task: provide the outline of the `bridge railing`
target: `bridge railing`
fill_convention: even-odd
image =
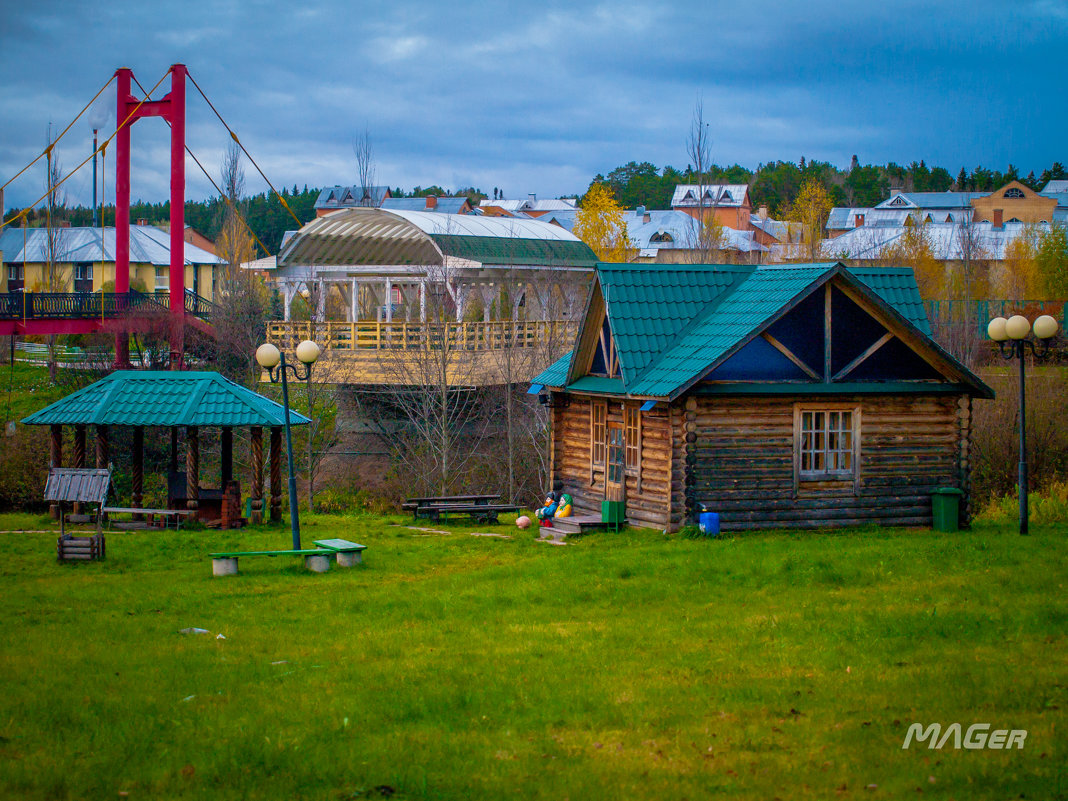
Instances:
[[[345,352],[452,347],[456,349],[476,351],[539,347],[546,345],[570,345],[578,330],[578,321],[501,321],[479,322],[403,322],[270,322],[267,326],[267,340],[283,349],[292,349],[304,339],[313,339],[322,349]]]
[[[168,293],[147,294],[132,290],[128,293],[107,293],[97,292],[75,293],[20,292],[0,293],[0,319],[65,319],[118,318],[132,312],[159,313],[168,311]],[[187,290],[185,301],[186,312],[205,319],[211,314],[214,304]]]

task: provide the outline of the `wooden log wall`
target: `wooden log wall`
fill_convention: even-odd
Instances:
[[[641,413],[640,475],[627,473],[625,483],[626,517],[633,526],[664,529],[677,528],[681,521],[681,507],[672,507],[671,498],[676,493],[682,498],[682,468],[675,461],[678,452],[672,423],[674,412],[667,404],[659,404],[651,410]],[[605,494],[605,466],[596,466],[591,470],[591,397],[571,395],[569,406],[553,410],[553,488],[558,492],[571,494],[576,514],[599,515]],[[623,403],[617,399],[609,399],[606,425],[623,422]]]
[[[967,492],[966,475],[970,429],[962,435],[965,418],[959,396],[839,397],[833,402],[861,409],[859,474],[855,482],[799,482],[794,486],[794,398],[695,398],[693,442],[687,443],[686,479],[693,488],[693,499],[719,512],[724,529],[843,526],[868,524],[930,526],[932,519],[930,492],[937,487],[957,487]],[[687,432],[687,409],[682,420],[683,437]],[[693,520],[689,508],[686,523]]]

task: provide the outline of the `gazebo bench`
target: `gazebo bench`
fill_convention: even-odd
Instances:
[[[282,556],[303,556],[305,560],[305,567],[314,572],[328,572],[330,564],[329,556],[335,554],[335,550],[324,548],[312,549],[264,551],[209,553],[213,563],[213,576],[235,575],[238,571],[238,558],[242,557],[261,556],[275,557]]]
[[[176,529],[180,529],[183,517],[197,514],[195,510],[179,509],[162,509],[127,507],[103,507],[101,511],[108,516],[109,531],[111,526],[110,515],[119,513],[140,514],[146,516],[150,524],[154,524],[154,517],[159,516],[163,518],[163,525],[166,529],[169,517],[174,519]]]

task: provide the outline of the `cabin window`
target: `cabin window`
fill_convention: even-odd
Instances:
[[[591,460],[593,465],[603,466],[605,462],[606,424],[607,416],[607,401],[595,401],[591,402]]]
[[[841,408],[800,408],[798,417],[797,449],[799,480],[851,480],[855,477],[857,456],[857,426],[859,415],[858,410]]]
[[[169,292],[169,267],[156,266],[155,269],[155,275],[154,292]]]
[[[624,405],[624,414],[625,456],[625,469],[628,474],[638,475],[640,468],[640,439],[641,435],[640,412],[638,406]]]

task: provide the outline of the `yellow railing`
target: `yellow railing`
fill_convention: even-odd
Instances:
[[[511,321],[430,323],[414,322],[321,322],[276,322],[267,324],[267,340],[283,349],[293,349],[301,340],[312,339],[324,350],[349,351],[437,348],[444,346],[456,349],[477,351],[543,347],[564,348],[570,346],[579,329],[577,321]]]

